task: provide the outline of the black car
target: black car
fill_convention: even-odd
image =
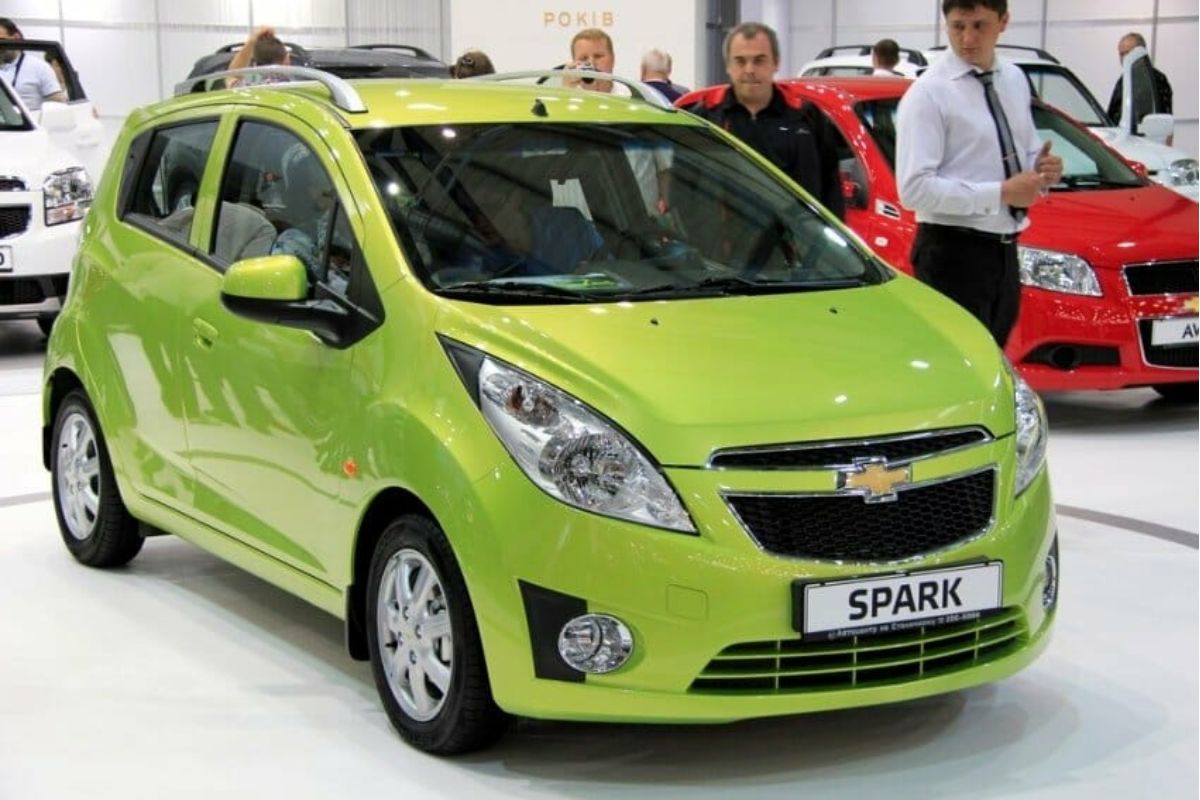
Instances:
[[[415,46],[392,44],[369,44],[338,48],[307,49],[295,43],[284,42],[291,54],[291,65],[316,68],[344,78],[381,77],[419,77],[450,78],[449,66],[426,51]],[[226,70],[234,55],[242,48],[243,43],[234,43],[218,49],[215,53],[200,58],[195,64],[188,77],[193,78]]]

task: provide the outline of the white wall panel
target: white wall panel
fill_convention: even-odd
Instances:
[[[250,0],[205,0],[201,2],[173,2],[169,0],[158,0],[160,24],[171,26],[176,25],[208,26],[215,25],[230,25],[248,29],[250,24],[251,6]]]
[[[1153,19],[1155,0],[1048,0],[1047,19],[1052,22],[1061,21],[1076,21],[1080,20],[1097,21],[1108,20]],[[1191,13],[1195,13],[1196,8],[1193,0]]]
[[[155,0],[61,0],[62,13],[63,19],[75,22],[128,23],[154,24],[156,20]]]
[[[1034,21],[1014,21],[1010,23],[1001,38],[1001,42],[1011,45],[1038,47],[1042,47],[1042,27],[1039,19]]]
[[[107,117],[122,117],[134,108],[158,100],[159,92],[155,78],[158,68],[154,33],[153,29],[131,30],[67,28],[64,44],[86,90],[99,113]]]
[[[886,28],[894,26],[909,27],[913,25],[927,26],[932,25],[939,13],[939,5],[928,0],[888,0],[884,2],[877,0],[838,0],[837,5],[837,22],[840,29],[871,28]]]
[[[4,16],[13,19],[27,36],[25,20],[43,20],[49,18],[59,18],[57,7],[53,4],[48,3],[44,0],[5,0],[0,16]]]
[[[18,24],[25,38],[30,39],[45,39],[55,41],[61,40],[61,28],[56,25],[28,24],[24,23],[19,19],[13,19]]]
[[[1200,157],[1200,126],[1196,121],[1184,122],[1177,120],[1173,145],[1194,158]]]
[[[1177,119],[1194,121],[1200,113],[1197,86],[1197,42],[1200,38],[1200,22],[1161,23],[1158,28],[1156,66],[1167,75],[1173,89],[1173,111]],[[1174,144],[1195,157],[1200,152],[1200,144],[1197,140],[1196,124],[1178,125]]]
[[[292,0],[253,0],[252,11],[254,25],[270,25],[283,28],[322,27],[344,27],[346,23],[345,15],[346,7],[344,0],[308,0],[308,2],[296,2]]]
[[[1197,5],[1196,0],[1158,0],[1158,13],[1160,17],[1181,16],[1196,16],[1197,12]]]
[[[690,86],[696,84],[695,19],[691,16],[692,4],[680,1],[648,3],[643,0],[610,0],[602,5],[561,2],[550,6],[542,0],[509,0],[503,4],[503,13],[498,13],[495,5],[485,14],[478,5],[456,2],[451,5],[451,50],[455,55],[470,46],[477,46],[486,51],[501,70],[548,69],[569,59],[571,38],[582,28],[601,27],[613,38],[616,73],[633,78],[639,77],[641,56],[648,49],[659,48],[671,54],[674,64],[673,79]]]

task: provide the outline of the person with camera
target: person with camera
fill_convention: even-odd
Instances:
[[[598,28],[589,28],[580,31],[572,38],[570,46],[571,60],[564,65],[565,69],[583,69],[612,74],[615,62],[615,58],[612,40],[608,33]],[[592,91],[610,93],[613,89],[613,82],[604,80],[565,78],[564,86]]]

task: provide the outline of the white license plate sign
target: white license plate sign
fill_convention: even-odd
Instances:
[[[922,625],[950,624],[977,618],[1000,607],[1002,600],[1002,562],[991,562],[969,566],[823,583],[797,584],[803,595],[795,599],[802,604],[800,632],[808,639],[829,639],[894,632]]]
[[[1154,320],[1152,327],[1151,345],[1156,346],[1189,344],[1195,346],[1200,339],[1200,317],[1185,317],[1181,318],[1158,320]]]
[[[0,246],[0,273],[12,272],[14,268],[12,248],[5,246]]]

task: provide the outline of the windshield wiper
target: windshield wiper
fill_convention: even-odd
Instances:
[[[562,299],[591,302],[597,300],[597,296],[560,285],[513,280],[483,280],[465,282],[437,288],[436,293],[449,296],[500,295],[528,298],[551,299]]]
[[[710,277],[693,284],[662,284],[619,292],[606,296],[607,299],[619,299],[631,297],[645,298],[657,296],[667,297],[693,295],[716,296],[726,296],[795,293],[858,287],[866,284],[858,279],[846,279],[811,281],[752,280],[739,275],[720,277]]]

